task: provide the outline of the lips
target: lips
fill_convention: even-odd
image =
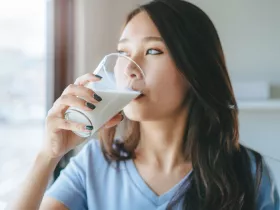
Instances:
[[[136,96],[135,100],[137,100],[143,97],[145,95],[141,93],[137,98]]]

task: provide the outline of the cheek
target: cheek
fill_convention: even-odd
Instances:
[[[134,102],[130,103],[124,110],[124,112],[129,119],[137,121],[140,121],[160,119],[170,116],[174,115],[175,113],[179,113],[185,108],[183,103],[187,92],[184,87],[186,83],[182,82],[182,80],[175,75],[167,77],[163,76],[157,78],[159,79],[151,82],[153,83],[148,83],[149,89],[146,99],[144,97],[142,101]]]
[[[153,97],[153,101],[158,102],[162,104],[174,105],[176,106],[182,102],[185,96],[183,89],[182,91],[182,86],[177,83],[170,82],[167,82],[159,84],[159,86],[155,88],[155,92],[154,90],[152,96]]]
[[[175,71],[177,72],[171,72],[159,75],[158,76],[151,84],[150,86],[151,96],[151,100],[156,103],[163,105],[165,104],[169,106],[177,106],[182,103],[185,97],[186,93],[186,87],[185,82],[181,79],[183,78],[178,75],[179,74],[176,69]]]

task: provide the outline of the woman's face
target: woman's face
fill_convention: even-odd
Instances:
[[[119,53],[131,57],[142,68],[145,74],[145,87],[143,91],[143,96],[131,102],[124,110],[125,113],[128,118],[135,121],[155,121],[169,118],[176,114],[179,114],[183,108],[183,103],[187,90],[187,82],[179,72],[176,67],[158,30],[146,12],[141,12],[134,17],[126,26],[121,36],[118,46]]]

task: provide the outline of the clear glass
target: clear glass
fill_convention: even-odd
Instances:
[[[91,82],[85,85],[87,87],[91,89],[102,98],[102,101],[96,104],[96,108],[91,111],[85,111],[76,107],[70,107],[65,114],[65,119],[94,126],[91,132],[73,132],[82,137],[88,137],[92,135],[97,131],[109,120],[124,108],[129,102],[138,97],[145,86],[145,77],[144,72],[136,62],[129,57],[116,53],[112,53],[104,57],[93,73],[103,77],[99,82]]]

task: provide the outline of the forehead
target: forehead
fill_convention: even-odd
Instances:
[[[120,39],[126,38],[129,39],[141,39],[145,37],[153,36],[157,36],[160,37],[160,34],[158,30],[153,22],[149,16],[145,11],[142,11],[131,19],[125,27],[123,31]]]

